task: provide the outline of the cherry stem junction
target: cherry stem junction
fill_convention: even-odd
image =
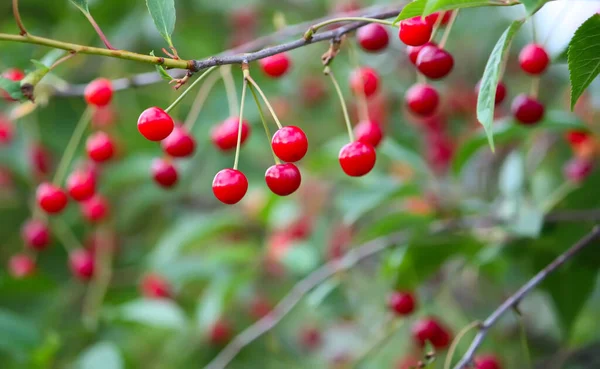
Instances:
[[[172,104],[167,107],[164,111],[168,113],[170,111],[181,102],[184,97],[199,83],[210,73],[215,69],[218,67],[214,66],[209,68],[204,72],[185,90]]]

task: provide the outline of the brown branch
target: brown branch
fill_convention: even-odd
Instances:
[[[12,2],[13,14],[18,27],[20,29],[20,33],[18,33],[22,36],[27,35],[28,32],[27,32],[20,16],[18,5],[18,0],[13,0]]]
[[[83,13],[90,23],[102,41],[108,50],[116,50],[110,43],[100,27],[90,13],[84,11]]]
[[[594,243],[600,236],[600,226],[596,226],[592,231],[581,239],[574,245],[539,272],[516,292],[506,300],[482,323],[476,336],[467,351],[458,363],[454,367],[454,369],[462,369],[471,364],[475,352],[482,343],[486,336],[489,330],[499,319],[503,315],[508,311],[516,308],[522,299],[552,273],[586,247]]]

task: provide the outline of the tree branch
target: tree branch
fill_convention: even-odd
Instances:
[[[24,25],[20,16],[18,5],[18,0],[14,0],[12,1],[13,15],[14,17],[18,27],[20,31],[20,35],[27,35],[27,31]]]
[[[600,237],[600,226],[596,226],[590,233],[585,236],[565,252],[559,256],[552,262],[539,272],[516,292],[506,300],[482,323],[476,336],[467,351],[458,363],[454,367],[454,369],[462,369],[471,364],[475,352],[482,343],[491,327],[496,323],[501,316],[509,310],[515,308],[523,298],[527,294],[536,287],[549,275],[585,248],[593,243]]]

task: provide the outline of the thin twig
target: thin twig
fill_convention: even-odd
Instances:
[[[116,50],[111,44],[95,20],[89,12],[83,12],[86,17],[100,38],[105,45],[107,49],[112,50]]]
[[[70,52],[66,55],[62,57],[52,64],[49,68],[50,70],[54,70],[57,66],[68,60],[76,55],[76,53],[74,52]]]
[[[20,35],[23,36],[27,35],[28,33],[24,25],[20,16],[18,5],[18,0],[13,0],[12,2],[13,14],[18,27],[20,31]]]
[[[581,251],[586,247],[594,243],[600,236],[600,226],[596,226],[590,233],[585,236],[543,269],[539,272],[516,292],[501,304],[481,325],[478,333],[471,344],[469,348],[460,361],[454,367],[454,369],[462,369],[468,366],[471,362],[476,351],[482,343],[491,327],[508,311],[517,306],[523,298],[536,287],[553,272]]]

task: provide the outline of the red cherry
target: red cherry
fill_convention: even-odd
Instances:
[[[29,152],[29,159],[35,175],[38,176],[44,176],[48,174],[50,170],[51,164],[51,156],[49,151],[45,147],[40,144],[36,144],[32,146]]]
[[[388,33],[386,29],[383,25],[375,23],[371,23],[358,29],[356,37],[361,47],[365,50],[371,52],[375,52],[380,51],[386,48],[389,42],[389,37]]]
[[[314,350],[319,347],[322,343],[322,336],[320,331],[315,327],[306,327],[301,330],[300,335],[300,345],[307,350]]]
[[[95,265],[95,261],[93,255],[89,250],[83,249],[76,249],[78,250],[71,251],[69,255],[69,264],[72,274],[80,280],[87,281],[91,279],[94,273]]]
[[[91,171],[87,170],[77,170],[72,173],[68,176],[66,183],[66,188],[70,196],[76,201],[83,201],[88,199],[94,195],[96,186],[96,180],[94,176]]]
[[[212,185],[213,193],[218,200],[229,205],[235,204],[241,200],[247,192],[248,186],[248,182],[246,176],[241,171],[234,169],[223,169],[215,175]]]
[[[3,77],[10,80],[14,82],[20,81],[25,77],[25,73],[21,70],[17,68],[12,68],[7,70],[2,73],[2,77]]]
[[[443,12],[437,12],[432,14],[428,16],[426,16],[426,21],[433,27],[437,21],[440,16],[442,15],[442,19],[440,23],[441,27],[447,25],[451,17],[452,13],[452,11],[445,11]]]
[[[169,283],[165,278],[158,274],[152,273],[153,274],[148,274],[143,277],[141,283],[140,288],[143,296],[147,298],[154,299],[167,299],[171,297],[171,287]]]
[[[0,114],[0,145],[4,145],[9,143],[11,142],[14,135],[14,126],[12,122],[6,117]]]
[[[426,341],[430,341],[435,348],[442,349],[447,347],[450,342],[450,335],[446,329],[434,318],[425,318],[416,322],[412,328],[412,332],[413,338],[417,344],[421,347],[425,346]]]
[[[538,44],[532,43],[527,45],[520,51],[519,56],[519,61],[521,69],[525,71],[526,73],[534,75],[538,75],[544,72],[550,63],[550,59],[544,47]]]
[[[10,274],[13,278],[20,279],[25,278],[31,276],[35,272],[36,268],[36,261],[26,254],[15,254],[9,259],[9,263],[8,268]]]
[[[314,77],[307,77],[302,80],[300,89],[303,103],[308,106],[312,106],[322,102],[327,93],[322,79]]]
[[[115,111],[112,106],[108,105],[107,106],[94,109],[91,120],[91,123],[94,128],[98,128],[103,129],[112,125],[113,125],[117,118],[117,115]]]
[[[366,120],[358,123],[354,128],[354,133],[357,141],[365,143],[370,145],[376,148],[380,143],[383,137],[383,133],[380,124],[372,120]]]
[[[171,134],[160,143],[162,147],[164,152],[174,157],[186,157],[192,155],[195,149],[196,144],[194,139],[187,131],[183,126],[175,126]]]
[[[270,56],[269,56],[259,60],[259,63],[263,71],[267,76],[275,78],[281,77],[283,75],[287,72],[291,64],[291,62],[286,52]]]
[[[570,144],[574,146],[578,146],[582,144],[591,138],[590,134],[588,132],[584,131],[576,131],[575,130],[567,132],[566,137]]]
[[[275,155],[282,160],[288,162],[294,162],[298,161],[304,157],[308,149],[308,140],[303,130],[295,126],[287,126],[281,128],[273,135],[271,144]]]
[[[86,150],[89,158],[94,161],[100,163],[110,160],[114,156],[115,150],[114,144],[110,136],[105,132],[99,131],[89,136],[86,142]]]
[[[406,104],[410,111],[415,114],[421,116],[431,116],[435,111],[439,103],[439,94],[433,86],[423,83],[419,83],[412,86],[408,89],[405,95]]]
[[[99,107],[107,106],[110,102],[113,94],[113,90],[111,81],[107,79],[103,78],[98,78],[87,85],[84,91],[84,97],[87,103]]]
[[[475,363],[475,369],[502,369],[502,368],[498,359],[495,355],[487,354],[489,355],[484,355],[476,357],[474,361]]]
[[[226,344],[230,340],[232,333],[232,328],[229,322],[222,319],[218,319],[210,328],[209,333],[209,340],[211,344],[219,346]]]
[[[431,36],[432,30],[432,25],[427,22],[425,18],[419,16],[408,19],[403,20],[400,22],[399,37],[401,41],[407,45],[412,46],[419,46],[424,44],[429,41]]]
[[[589,176],[593,169],[593,163],[589,160],[581,158],[576,157],[568,161],[565,165],[563,169],[565,177],[572,182],[577,184],[582,182]]]
[[[299,187],[301,183],[301,175],[299,170],[293,163],[287,163],[285,164],[277,164],[270,167],[266,170],[265,178],[267,185],[272,192],[280,196],[286,196],[295,192]]]
[[[164,139],[170,135],[174,127],[173,119],[165,111],[158,107],[150,107],[142,112],[138,119],[137,126],[140,133],[147,139],[151,141],[159,141]]]
[[[25,222],[21,228],[21,236],[26,246],[34,250],[39,251],[46,249],[50,243],[50,231],[46,222],[36,219],[30,219]]]
[[[343,171],[350,176],[357,177],[365,175],[371,171],[375,165],[376,157],[375,149],[371,145],[358,141],[354,141],[343,146],[339,153],[339,161]]]
[[[259,17],[256,10],[253,7],[243,6],[238,8],[232,9],[228,15],[229,21],[231,26],[239,30],[241,29],[245,31],[254,29],[257,24],[257,20]]]
[[[379,76],[377,72],[373,69],[368,67],[362,67],[355,70],[351,73],[350,80],[350,85],[355,94],[360,94],[361,89],[366,97],[370,97],[377,91],[379,83]]]
[[[64,209],[67,204],[68,200],[67,196],[64,191],[60,188],[48,182],[45,182],[40,184],[37,188],[36,193],[36,197],[39,207],[49,214],[55,214],[60,212]]]
[[[237,144],[239,121],[239,117],[230,117],[221,123],[213,127],[211,131],[211,139],[214,145],[220,150],[225,151],[236,148]],[[242,120],[242,125],[241,144],[242,146],[250,134],[251,130],[250,126],[246,120]]]
[[[401,316],[405,316],[411,314],[414,310],[416,305],[414,295],[410,292],[402,292],[396,291],[391,294],[388,301],[389,306],[392,311],[396,314]]]
[[[416,60],[416,66],[421,73],[431,79],[440,79],[449,74],[453,67],[454,63],[452,55],[445,50],[431,44],[430,46],[426,46],[421,49]]]
[[[438,46],[433,42],[428,42],[420,46],[408,46],[407,49],[407,53],[412,64],[416,66],[417,59],[420,52],[424,47],[429,46]]]
[[[519,123],[526,125],[533,125],[541,121],[544,115],[544,105],[536,99],[525,94],[521,94],[515,97],[511,105],[512,113]]]
[[[506,96],[507,92],[507,90],[505,84],[501,81],[499,81],[496,89],[495,98],[495,105],[497,105],[503,102]],[[476,85],[475,90],[475,92],[478,96],[481,85],[481,79]]]
[[[155,182],[161,186],[165,188],[169,188],[173,186],[177,183],[178,177],[178,173],[176,167],[168,160],[161,158],[157,158],[152,162],[151,171]]]
[[[99,222],[105,219],[109,214],[109,204],[105,197],[98,194],[95,194],[89,199],[85,201],[80,204],[81,211],[85,219],[93,223]]]

